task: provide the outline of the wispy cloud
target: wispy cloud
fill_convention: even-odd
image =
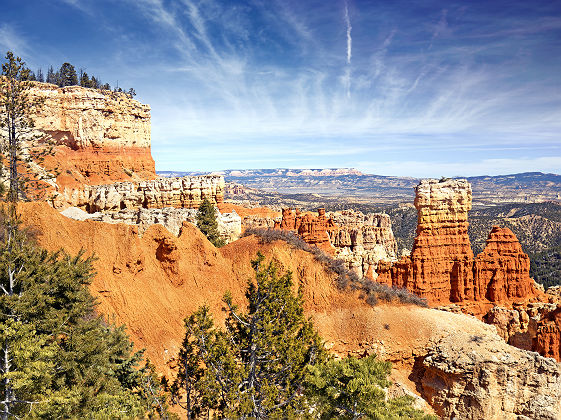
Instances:
[[[14,52],[14,54],[22,56],[29,54],[29,45],[26,39],[16,30],[14,26],[7,23],[2,23],[0,26],[0,47],[3,52],[7,50]]]
[[[501,26],[493,29],[492,20],[473,11],[473,7],[460,10],[452,5],[434,9],[427,19],[414,11],[361,6],[360,11],[347,0],[338,9],[319,1],[312,9],[298,2],[253,0],[228,4],[214,0],[184,0],[173,2],[158,0],[129,0],[131,15],[138,14],[148,21],[146,38],[151,42],[141,50],[151,56],[133,69],[145,78],[134,87],[152,105],[153,127],[153,152],[162,160],[159,150],[185,150],[184,166],[206,164],[202,152],[214,154],[210,160],[225,163],[231,155],[239,162],[254,161],[257,155],[268,161],[280,160],[297,162],[297,157],[320,164],[344,156],[350,166],[367,156],[383,155],[387,162],[394,162],[394,152],[413,162],[410,154],[436,154],[440,151],[453,161],[466,152],[483,165],[481,155],[499,156],[504,153],[515,162],[518,155],[530,154],[537,160],[540,153],[558,153],[544,150],[559,141],[561,129],[561,91],[555,87],[561,76],[553,71],[556,51],[561,54],[559,43],[551,42],[551,56],[536,58],[534,46],[545,39],[543,33],[557,30],[555,17],[545,21],[548,31],[518,33],[516,43],[507,34],[519,30],[520,20],[501,21]],[[392,167],[400,172],[418,167],[412,164]],[[127,46],[135,52],[135,41],[132,37]],[[461,149],[459,143],[470,144],[474,147]],[[216,152],[201,146],[203,142],[212,146]],[[533,149],[523,149],[529,142]],[[523,58],[516,58],[522,49]]]

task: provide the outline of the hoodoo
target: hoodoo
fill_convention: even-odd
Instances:
[[[354,271],[361,277],[373,278],[380,260],[396,260],[397,245],[392,231],[390,217],[386,214],[376,213],[364,214],[360,212],[351,210],[326,213],[324,208],[319,208],[317,216],[307,213],[302,214],[299,210],[283,209],[282,214],[282,220],[275,222],[274,228],[291,231],[299,234],[308,244],[313,245],[335,256],[344,262],[347,268]]]
[[[529,276],[529,258],[523,251],[516,237],[509,229],[494,227],[489,236],[486,247],[483,252],[474,258],[468,235],[468,212],[471,208],[471,185],[464,179],[458,180],[422,180],[416,189],[415,206],[418,212],[418,224],[416,236],[411,256],[404,257],[395,264],[380,264],[377,281],[396,287],[403,287],[426,299],[432,304],[445,304],[453,302],[474,301],[501,303],[530,298],[536,294],[532,279]]]

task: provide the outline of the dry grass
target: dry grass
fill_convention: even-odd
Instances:
[[[279,240],[283,241],[298,249],[311,253],[315,259],[330,271],[336,274],[336,283],[338,288],[342,290],[359,290],[363,299],[370,305],[375,306],[379,301],[407,303],[424,307],[428,306],[426,300],[415,295],[405,289],[390,287],[384,284],[378,283],[365,278],[361,278],[355,273],[346,268],[343,261],[333,258],[315,246],[311,246],[305,242],[302,238],[292,231],[285,231],[277,229],[247,229],[242,236],[247,236],[254,235],[263,243],[270,243]]]

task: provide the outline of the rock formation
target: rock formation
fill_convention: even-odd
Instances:
[[[507,345],[500,337],[491,335],[469,335],[462,331],[445,337],[437,342],[422,359],[419,375],[422,395],[442,418],[451,419],[484,419],[488,420],[513,419],[559,419],[561,411],[561,402],[558,395],[561,390],[561,366],[551,359]]]
[[[380,260],[395,260],[397,247],[391,227],[391,221],[388,215],[374,213],[365,215],[361,212],[350,210],[326,214],[325,209],[319,208],[317,216],[307,213],[302,214],[299,210],[283,209],[282,214],[282,220],[275,222],[275,229],[289,230],[296,232],[309,244],[315,245],[345,262],[347,268],[354,271],[361,277],[375,278],[377,265]]]
[[[318,217],[308,213],[301,214],[299,210],[287,209],[282,209],[282,220],[275,223],[275,228],[295,232],[302,237],[302,239],[311,245],[315,245],[319,248],[332,254],[334,253],[334,249],[330,241],[329,233],[338,230],[338,228],[331,218],[327,220],[325,209],[321,208],[318,211]]]
[[[423,396],[444,419],[554,418],[551,413],[558,414],[561,397],[559,382],[559,365],[553,361],[508,346],[494,333],[494,328],[468,316],[408,305],[368,305],[354,291],[343,292],[335,287],[334,274],[327,270],[311,254],[280,241],[265,245],[252,235],[216,250],[193,225],[185,224],[178,238],[159,226],[150,226],[141,238],[136,227],[87,221],[81,222],[66,218],[43,203],[27,203],[22,213],[23,221],[38,228],[38,244],[50,250],[64,249],[73,255],[84,249],[98,257],[93,264],[97,273],[89,289],[99,301],[99,313],[124,324],[138,348],[146,348],[146,354],[161,373],[169,374],[169,362],[176,357],[185,333],[182,320],[199,306],[206,304],[220,324],[224,319],[221,298],[226,290],[230,290],[235,302],[242,302],[247,281],[253,275],[250,263],[258,250],[275,261],[281,271],[292,271],[295,284],[303,287],[305,313],[311,317],[330,351],[343,357],[347,354],[360,355],[376,353],[381,359],[393,362],[392,381],[411,392]]]
[[[82,208],[88,212],[107,211],[113,211],[122,209],[175,207],[176,208],[198,208],[205,197],[215,204],[223,202],[224,178],[221,176],[209,176],[195,176],[179,178],[160,178],[148,181],[130,182],[122,182],[105,185],[87,185],[79,189],[64,189],[58,199],[60,203]]]
[[[56,143],[55,156],[46,158],[44,164],[47,169],[58,168],[57,185],[62,186],[77,186],[83,184],[95,184],[134,179],[152,179],[156,177],[155,166],[150,150],[150,107],[130,98],[125,94],[73,86],[60,88],[54,85],[45,83],[35,83],[30,95],[44,100],[44,106],[33,116],[36,131],[46,140],[52,140]]]
[[[176,236],[179,236],[184,222],[188,222],[192,224],[196,225],[196,221],[197,209],[174,208],[168,207],[160,209],[148,209],[142,208],[105,212],[98,212],[90,214],[76,207],[72,207],[60,212],[65,216],[77,220],[91,220],[114,224],[121,223],[137,226],[139,234],[142,235],[151,225],[160,224]],[[238,239],[242,233],[241,222],[241,218],[234,210],[230,213],[220,213],[217,209],[216,214],[216,219],[218,223],[218,230],[220,235],[225,242],[228,243]]]
[[[351,210],[346,211],[329,213],[328,215],[340,229],[329,231],[331,244],[335,247],[335,257],[344,261],[347,267],[355,272],[361,277],[367,277],[374,278],[379,260],[396,261],[397,245],[393,235],[390,217],[386,214],[374,213],[366,214]]]
[[[415,203],[418,213],[418,224],[416,237],[411,255],[404,257],[394,264],[383,264],[379,266],[377,281],[393,286],[405,288],[426,299],[432,304],[446,304],[451,302],[480,301],[499,303],[527,299],[535,295],[536,291],[529,276],[529,260],[513,233],[507,228],[494,227],[489,236],[486,249],[474,259],[467,232],[468,225],[467,214],[471,207],[471,186],[466,180],[424,180],[417,186]]]
[[[545,314],[538,323],[536,336],[534,337],[533,344],[533,350],[536,351],[545,356],[554,358],[559,361],[561,361],[561,306],[557,306],[555,309]]]

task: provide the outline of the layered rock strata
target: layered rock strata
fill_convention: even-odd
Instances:
[[[500,337],[491,335],[472,335],[459,332],[445,337],[438,341],[419,362],[418,373],[422,395],[442,418],[451,419],[548,419],[555,420],[560,418],[561,404],[559,397],[561,390],[561,366],[551,359],[507,345]]]
[[[66,204],[81,208],[90,213],[101,211],[114,211],[122,209],[149,208],[163,208],[167,207],[182,208],[198,208],[205,198],[216,204],[223,202],[224,180],[222,176],[209,176],[195,176],[179,178],[159,178],[154,180],[135,182],[123,182],[105,185],[85,186],[79,189],[67,189],[63,190],[58,200],[60,205]]]
[[[130,98],[125,94],[73,86],[60,88],[54,85],[45,83],[35,83],[30,96],[42,100],[44,105],[32,116],[37,134],[55,144],[55,156],[45,158],[44,166],[49,170],[58,169],[57,184],[61,187],[103,183],[134,179],[152,179],[156,177],[155,166],[150,150],[150,107]]]
[[[332,254],[334,253],[334,249],[330,241],[330,233],[338,230],[338,226],[334,223],[332,219],[326,217],[325,209],[319,208],[317,216],[307,213],[302,214],[298,209],[282,209],[282,220],[275,223],[274,227],[278,229],[297,232],[309,245],[314,245],[321,249]]]
[[[352,270],[362,277],[374,278],[379,260],[396,261],[397,245],[392,230],[390,215],[376,213],[364,214],[360,212],[351,210],[329,213],[328,215],[340,229],[329,231],[330,242],[335,248],[336,257],[344,261],[348,269]]]
[[[395,264],[381,264],[378,268],[378,281],[396,287],[405,288],[426,299],[432,304],[446,304],[451,302],[480,301],[499,303],[528,299],[537,293],[529,276],[529,258],[523,251],[514,234],[508,229],[495,226],[488,237],[487,245],[483,252],[474,258],[467,232],[468,224],[467,215],[471,207],[471,187],[467,180],[422,180],[416,189],[415,206],[418,212],[418,224],[416,237],[411,255],[403,257]]]
[[[98,212],[90,214],[82,210],[75,207],[71,207],[61,212],[65,216],[77,220],[91,220],[114,224],[121,223],[137,226],[139,235],[142,235],[151,225],[160,224],[176,236],[179,236],[184,222],[188,222],[196,225],[196,221],[197,209],[174,208],[150,209],[141,208],[135,209],[126,209],[118,211],[108,212]],[[230,213],[222,213],[217,209],[216,214],[216,218],[220,235],[227,243],[231,242],[239,238],[242,232],[241,223],[241,218],[234,210]]]
[[[275,222],[274,228],[296,232],[308,243],[317,246],[333,255],[344,262],[347,268],[355,272],[361,277],[375,278],[377,265],[380,260],[389,260],[393,262],[396,258],[397,246],[391,227],[391,220],[387,214],[364,214],[360,212],[351,210],[326,214],[325,209],[319,208],[317,216],[307,213],[302,214],[299,210],[283,209],[281,220]]]

